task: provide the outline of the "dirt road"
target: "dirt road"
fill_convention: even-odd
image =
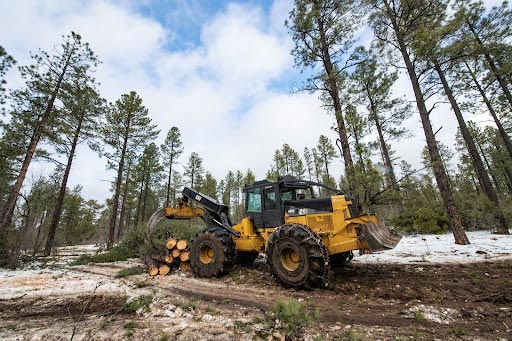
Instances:
[[[32,270],[21,273],[0,276],[0,340],[31,339],[72,339],[77,340],[104,339],[165,340],[169,339],[190,340],[284,339],[286,333],[269,313],[276,302],[284,300],[296,300],[308,308],[314,320],[294,339],[325,340],[408,340],[412,339],[437,340],[512,340],[512,260],[488,263],[427,265],[429,264],[356,264],[334,272],[329,289],[308,291],[283,288],[272,279],[263,262],[257,262],[249,268],[236,267],[229,276],[218,279],[199,279],[188,274],[176,273],[163,277],[151,278],[145,274],[121,278],[115,277],[120,269],[136,266],[137,261],[48,269]]]

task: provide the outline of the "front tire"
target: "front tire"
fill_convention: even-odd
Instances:
[[[191,266],[193,273],[200,277],[220,277],[229,273],[235,263],[236,257],[236,253],[235,244],[228,231],[221,227],[216,226],[208,227],[197,233],[191,244],[190,252]]]
[[[329,256],[327,250],[320,237],[314,232],[306,226],[298,224],[286,224],[277,228],[269,238],[267,252],[267,261],[275,278],[282,283],[289,286],[310,288],[315,287],[325,287],[328,285],[329,267]]]

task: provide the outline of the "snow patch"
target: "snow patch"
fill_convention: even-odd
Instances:
[[[404,236],[397,246],[392,250],[366,255],[355,255],[353,261],[356,263],[469,263],[512,259],[512,235],[498,235],[488,231],[475,231],[473,232],[466,232],[471,243],[468,245],[458,245],[454,243],[454,239],[452,234],[435,235],[418,235]]]

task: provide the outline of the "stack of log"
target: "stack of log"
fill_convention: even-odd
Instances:
[[[185,240],[179,240],[171,236],[166,242],[166,250],[152,254],[147,261],[149,269],[150,276],[162,275],[163,276],[167,275],[172,269],[178,269],[183,272],[187,272],[190,271],[190,254],[188,242]]]

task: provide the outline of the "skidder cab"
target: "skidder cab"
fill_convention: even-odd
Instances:
[[[202,206],[202,212],[195,211],[195,216],[201,216],[208,226],[198,233],[192,242],[190,252],[191,266],[194,274],[205,277],[220,276],[227,274],[235,263],[246,264],[255,260],[259,253],[266,253],[267,262],[275,278],[286,285],[307,287],[324,286],[328,284],[329,267],[340,267],[352,259],[352,251],[358,250],[364,254],[394,248],[400,240],[400,236],[379,222],[376,216],[372,214],[361,215],[350,199],[337,190],[312,181],[299,180],[290,176],[286,176],[275,182],[265,180],[256,182],[251,186],[245,188],[247,216],[238,224],[232,224],[229,218],[229,209],[215,200],[189,188],[183,190],[184,198],[191,199]],[[164,216],[170,219],[178,216],[183,220],[183,215],[176,212],[180,208],[157,211],[152,219],[157,220]],[[182,199],[181,209],[188,205],[188,201]],[[148,233],[151,233],[151,218]],[[328,191],[334,195],[325,196]]]

